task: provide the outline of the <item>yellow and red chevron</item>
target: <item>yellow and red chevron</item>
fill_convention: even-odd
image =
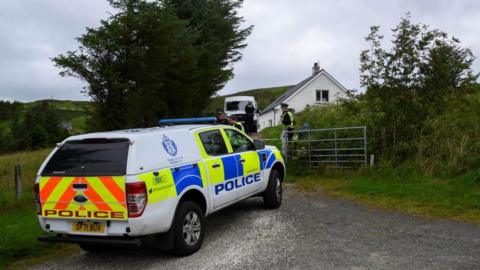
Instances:
[[[125,194],[125,176],[77,177],[55,177],[41,177],[40,182],[40,200],[42,208],[42,216],[50,218],[67,218],[100,219],[127,219],[127,210]],[[73,198],[78,195],[83,195],[89,199],[84,203],[78,203]],[[75,190],[73,184],[86,184],[87,188],[83,190]]]

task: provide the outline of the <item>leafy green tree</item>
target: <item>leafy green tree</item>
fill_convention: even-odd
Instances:
[[[361,68],[361,85],[367,90],[362,99],[366,100],[374,118],[372,122],[373,137],[376,151],[385,156],[399,160],[407,158],[416,152],[415,146],[412,142],[424,132],[424,123],[426,119],[444,111],[446,101],[445,96],[453,94],[460,95],[470,93],[478,76],[473,73],[471,67],[474,60],[472,52],[468,49],[460,46],[458,39],[449,37],[447,33],[437,30],[431,30],[427,25],[413,24],[408,13],[393,30],[392,49],[387,49],[382,46],[383,36],[379,34],[379,26],[372,26],[366,40],[370,45],[369,49],[362,52],[360,56]]]
[[[252,28],[240,29],[242,19],[235,11],[243,2],[238,0],[189,1],[158,0],[154,1],[138,0],[109,0],[110,4],[116,9],[116,14],[103,21],[98,28],[88,28],[85,34],[78,38],[80,45],[77,51],[70,51],[53,59],[57,66],[62,69],[60,75],[77,77],[89,83],[85,91],[94,101],[96,110],[92,118],[95,128],[103,130],[157,125],[159,118],[166,116],[185,116],[198,115],[214,93],[224,85],[232,76],[230,64],[240,59],[240,49],[247,45],[244,42]]]
[[[61,141],[68,136],[68,132],[62,128],[57,112],[48,102],[44,101],[39,103],[28,109],[22,118],[19,111],[13,118],[11,126],[11,136],[13,143],[11,150],[37,149],[51,146]]]

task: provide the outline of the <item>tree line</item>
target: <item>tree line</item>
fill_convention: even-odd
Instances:
[[[84,34],[78,38],[79,47],[53,58],[53,62],[61,70],[60,75],[76,77],[86,82],[87,86],[82,92],[91,98],[94,108],[89,118],[89,131],[97,131],[156,126],[159,118],[198,116],[210,101],[211,97],[233,77],[232,63],[239,61],[242,55],[240,51],[246,46],[245,40],[252,30],[252,26],[242,26],[243,18],[236,13],[244,1],[241,0],[109,0],[110,5],[116,10],[110,17],[100,22],[100,26],[95,28],[87,28]],[[0,124],[5,120],[0,132],[0,151],[13,151],[51,146],[68,135],[60,126],[59,115],[53,107],[45,102],[26,110],[17,103],[1,102],[0,107]]]
[[[367,37],[368,49],[360,53],[360,77],[361,85],[364,89],[363,93],[357,93],[355,99],[327,108],[318,108],[307,111],[303,118],[315,127],[324,127],[366,125],[368,129],[369,152],[376,155],[378,160],[396,165],[407,162],[414,163],[424,171],[440,173],[458,173],[480,168],[480,87],[477,81],[479,75],[474,73],[472,66],[475,58],[471,50],[462,46],[460,40],[440,30],[411,21],[411,17],[408,13],[393,30],[391,43],[385,43],[379,26],[372,26]]]
[[[10,102],[0,101],[0,152],[9,152],[23,150],[29,150],[50,147],[56,143],[61,141],[69,135],[67,130],[62,127],[60,119],[56,109],[46,101],[35,103],[31,106],[26,108],[22,103],[16,102]]]

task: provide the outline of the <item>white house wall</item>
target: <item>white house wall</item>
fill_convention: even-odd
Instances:
[[[326,103],[318,102],[316,100],[316,90],[329,90],[329,103],[334,103],[342,99],[348,98],[346,92],[336,82],[331,79],[325,73],[321,72],[318,76],[294,94],[285,100],[284,103],[286,103],[298,113],[304,110],[308,106],[321,105]],[[281,111],[279,105],[275,109],[260,115],[259,118],[259,122],[260,130],[270,126],[269,124],[271,119],[273,126],[280,125],[280,117]]]
[[[320,105],[326,103],[316,102],[316,90],[329,90],[329,103],[334,103],[340,100],[348,97],[344,91],[333,81],[329,78],[322,72],[319,76],[308,84],[302,89],[285,100],[284,102],[288,104],[292,108],[294,108],[297,113],[303,111],[307,105]]]

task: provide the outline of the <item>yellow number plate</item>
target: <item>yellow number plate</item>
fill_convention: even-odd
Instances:
[[[78,232],[97,233],[104,233],[105,231],[105,223],[97,222],[73,222],[72,225],[72,231],[74,232]]]

